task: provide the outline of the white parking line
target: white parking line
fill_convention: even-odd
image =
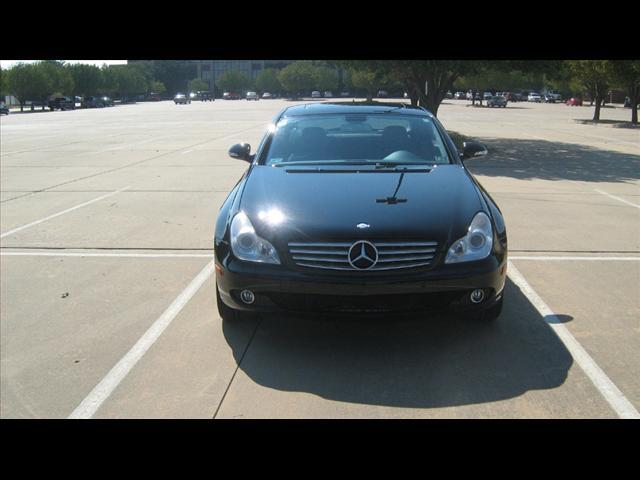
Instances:
[[[583,256],[510,256],[509,260],[527,260],[550,261],[640,261],[640,257],[604,257],[589,256],[591,257]]]
[[[186,154],[192,152],[193,150],[194,149],[189,149],[191,150],[183,151],[182,154]]]
[[[0,251],[0,256],[33,256],[56,257],[108,257],[117,258],[121,257],[130,258],[213,258],[215,254],[180,254],[162,253],[158,254],[136,253],[101,253],[61,252],[50,252],[12,251]]]
[[[214,272],[215,262],[211,260],[153,324],[149,328],[122,359],[118,362],[69,416],[68,419],[87,419],[92,417],[104,402],[166,329],[177,315],[210,276]]]
[[[547,324],[556,334],[566,347],[575,361],[582,369],[619,417],[625,419],[640,419],[640,413],[603,371],[570,332],[529,284],[510,260],[508,266],[508,275],[537,310]]]
[[[624,203],[628,205],[632,206],[636,208],[640,208],[640,205],[635,204],[626,200],[608,193],[598,189],[593,189],[597,192],[601,194]]]
[[[88,201],[75,206],[33,222],[20,226],[1,234],[0,238],[3,238],[46,221],[78,209],[91,204],[119,193],[131,187],[129,186],[123,188]]]

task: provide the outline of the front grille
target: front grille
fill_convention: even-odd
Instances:
[[[349,251],[355,242],[293,242],[288,244],[291,257],[295,264],[300,267],[317,269],[367,272],[376,271],[383,271],[424,267],[431,265],[436,254],[437,248],[437,242],[419,242],[409,241],[405,242],[367,241],[376,248],[378,255],[377,262],[371,268],[365,269],[354,268],[349,261]]]

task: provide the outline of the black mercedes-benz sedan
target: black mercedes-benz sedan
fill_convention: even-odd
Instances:
[[[273,121],[254,154],[248,144],[236,144],[229,151],[230,156],[251,164],[221,207],[214,232],[218,308],[223,319],[239,318],[241,312],[288,311],[314,313],[426,313],[449,309],[486,320],[498,318],[502,308],[507,258],[507,238],[503,216],[492,198],[464,166],[463,159],[487,154],[484,145],[468,141],[460,152],[438,120],[426,110],[395,103],[345,103],[300,104],[283,110]]]

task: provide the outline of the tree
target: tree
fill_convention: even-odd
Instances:
[[[49,87],[49,83],[43,70],[38,68],[36,64],[32,64],[18,63],[6,72],[6,87],[9,93],[16,97],[20,104],[21,111],[23,111],[24,105],[26,101],[39,99],[42,98],[43,92],[47,91]]]
[[[595,100],[595,107],[593,121],[599,121],[601,105],[605,99],[608,92],[612,77],[612,65],[610,60],[572,60],[566,62],[569,68],[578,82],[590,93],[592,99]]]
[[[47,89],[42,92],[40,98],[44,103],[48,97],[54,94],[65,95],[73,95],[74,83],[73,78],[68,68],[63,62],[51,60],[46,60],[41,62],[36,63],[36,68],[41,69],[47,79]]]
[[[233,91],[240,92],[250,87],[251,80],[248,76],[241,72],[236,70],[229,70],[225,72],[218,78],[217,83],[218,87],[224,91]]]
[[[640,61],[636,60],[615,60],[610,62],[611,77],[614,83],[618,86],[625,89],[630,99],[632,116],[631,121],[634,124],[638,124],[638,104],[640,101]]]
[[[357,90],[365,91],[366,95],[367,101],[372,101],[374,93],[381,85],[383,74],[373,69],[351,69],[349,72],[350,85]]]
[[[130,97],[141,94],[146,93],[148,89],[148,85],[147,80],[142,72],[136,68],[132,68],[128,65],[115,65],[111,67],[115,70],[118,85],[117,92],[124,97]]]
[[[209,86],[207,82],[199,78],[195,78],[190,81],[189,80],[188,89],[191,92],[205,91],[208,90]]]
[[[166,92],[166,88],[164,84],[160,81],[153,81],[150,85],[150,91],[153,93],[157,93],[158,95],[162,95]]]
[[[299,97],[302,92],[311,92],[316,86],[317,78],[315,68],[312,61],[296,61],[283,68],[278,75],[278,79],[285,90],[295,98]]]
[[[74,87],[74,93],[83,96],[95,96],[103,86],[103,76],[99,67],[94,65],[79,64],[67,65],[68,71],[73,79]]]
[[[170,95],[174,95],[178,92],[187,90],[189,80],[195,78],[197,74],[197,67],[195,61],[185,60],[154,60],[156,61],[137,62],[136,65],[152,73],[151,78],[162,82],[165,86]]]
[[[321,91],[334,90],[338,88],[339,81],[338,74],[336,70],[327,66],[322,65],[314,66],[313,72],[314,72],[316,88]]]
[[[282,88],[282,87],[278,78],[278,70],[270,68],[261,71],[258,75],[255,82],[256,84],[256,89],[260,92],[279,92]]]
[[[101,86],[99,90],[99,94],[103,95],[107,95],[111,97],[115,96],[118,90],[118,76],[116,71],[112,68],[105,64],[101,69],[102,77],[102,81]]]

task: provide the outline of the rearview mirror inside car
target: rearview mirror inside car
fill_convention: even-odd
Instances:
[[[487,155],[488,151],[485,145],[481,143],[473,141],[469,141],[467,142],[463,142],[463,149],[460,153],[460,157],[464,160],[465,159],[473,158]]]
[[[248,162],[252,162],[252,157],[250,153],[251,151],[251,146],[246,143],[234,144],[229,150],[228,153],[230,157],[240,159]]]

